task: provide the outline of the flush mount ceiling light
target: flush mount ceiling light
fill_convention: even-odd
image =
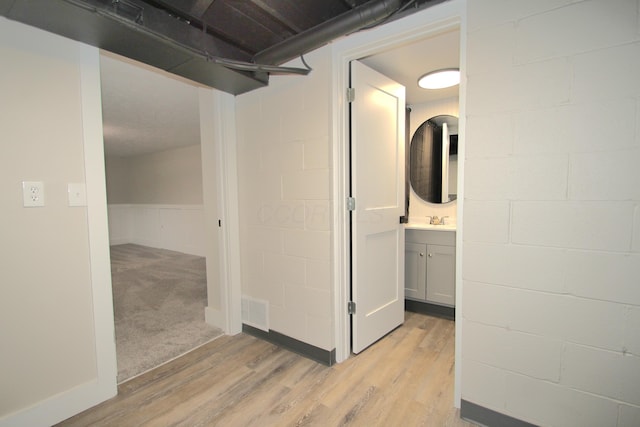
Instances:
[[[421,88],[428,89],[439,89],[451,87],[460,83],[460,71],[457,69],[442,69],[444,70],[439,70],[428,73],[418,79],[418,84]]]

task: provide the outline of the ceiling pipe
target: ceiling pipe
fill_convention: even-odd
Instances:
[[[254,55],[253,62],[260,64],[269,64],[278,65],[324,45],[337,38],[376,24],[385,19],[401,8],[403,0],[372,0],[347,12],[287,39]]]

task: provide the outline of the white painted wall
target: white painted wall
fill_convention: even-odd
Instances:
[[[110,279],[108,272],[108,248],[101,129],[98,50],[0,17],[0,92],[3,100],[0,104],[0,125],[3,141],[0,145],[0,178],[2,221],[0,225],[0,256],[2,260],[0,271],[0,361],[0,426],[29,425],[51,425],[116,394],[115,348],[112,340],[105,343],[104,338],[113,337],[113,312],[102,310],[111,304]],[[23,208],[21,185],[22,180],[43,181],[45,191],[45,207]],[[86,183],[88,206],[68,207],[67,183]]]
[[[124,158],[112,156],[106,158],[106,172],[107,194],[109,205],[109,236],[111,245],[131,243],[152,247],[166,249],[201,256],[205,256],[205,227],[203,207],[203,188],[201,147],[200,144],[163,151]],[[217,168],[212,168],[215,174]]]
[[[107,182],[107,192],[109,204],[165,204],[188,205],[202,204],[202,172],[201,151],[200,144],[191,146],[123,158],[109,156],[106,160]]]
[[[240,218],[241,226],[240,235],[243,296],[269,301],[269,321],[270,329],[330,351],[334,346],[332,334],[332,310],[330,268],[330,175],[329,114],[330,52],[328,48],[323,48],[305,56],[314,71],[306,77],[287,76],[270,78],[270,86],[236,97]]]
[[[105,154],[106,189],[107,191],[107,200],[109,204],[126,204],[132,202],[129,195],[130,181],[131,183],[129,160],[127,157],[109,156]]]
[[[457,201],[444,204],[437,204],[427,202],[418,197],[412,187],[410,187],[410,197],[409,222],[423,222],[428,221],[427,216],[436,216],[440,217],[449,216],[446,220],[446,224],[455,224],[457,221]],[[431,118],[440,115],[446,115],[459,116],[459,105],[458,98],[452,98],[423,104],[411,105],[410,122],[410,137],[413,137],[413,135],[420,125]]]
[[[638,22],[640,2],[633,0],[513,2],[489,0],[468,2],[468,72],[463,263],[464,295],[462,346],[462,398],[481,405],[536,424],[552,426],[640,426],[640,162],[640,30]]]
[[[130,243],[180,252],[200,256],[205,256],[205,227],[204,210],[202,205],[172,205],[150,204],[109,204],[108,209],[110,246]]]

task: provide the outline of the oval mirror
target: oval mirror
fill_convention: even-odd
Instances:
[[[431,118],[420,125],[411,139],[410,152],[410,182],[413,189],[420,198],[429,203],[449,203],[457,198],[457,164],[458,118],[450,115],[440,115]]]

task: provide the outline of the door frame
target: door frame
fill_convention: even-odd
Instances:
[[[235,110],[235,96],[211,88],[199,87],[199,94],[203,180],[203,203],[205,215],[205,229],[210,236],[216,228],[219,238],[217,242],[207,242],[207,259],[217,258],[217,264],[207,262],[207,274],[211,274],[210,267],[217,266],[217,281],[207,282],[207,305],[205,309],[205,319],[207,323],[221,329],[228,335],[234,335],[242,332],[241,307],[241,291],[239,233],[239,209],[238,194]],[[216,187],[209,185],[206,177],[212,167]]]
[[[461,75],[465,76],[466,18],[466,0],[452,0],[431,7],[407,17],[371,30],[352,35],[337,42],[332,45],[331,120],[332,155],[333,161],[332,177],[333,209],[332,257],[333,267],[334,320],[334,333],[336,349],[336,361],[341,362],[347,359],[351,352],[351,340],[350,319],[346,309],[350,294],[350,232],[349,213],[346,206],[349,193],[350,167],[349,150],[349,106],[346,95],[349,84],[349,62],[399,46],[435,36],[443,32],[459,28],[461,39],[461,59],[460,63]],[[461,272],[462,258],[462,251],[457,249],[456,262],[456,308],[455,367],[454,406],[459,407],[461,399],[461,348],[462,276]],[[459,192],[457,213],[458,217],[456,239],[456,248],[462,248],[462,210],[463,188]],[[460,128],[464,129],[465,80],[462,76],[459,99]],[[464,160],[464,132],[460,132],[459,151]],[[463,167],[459,167],[459,183],[462,176]]]

